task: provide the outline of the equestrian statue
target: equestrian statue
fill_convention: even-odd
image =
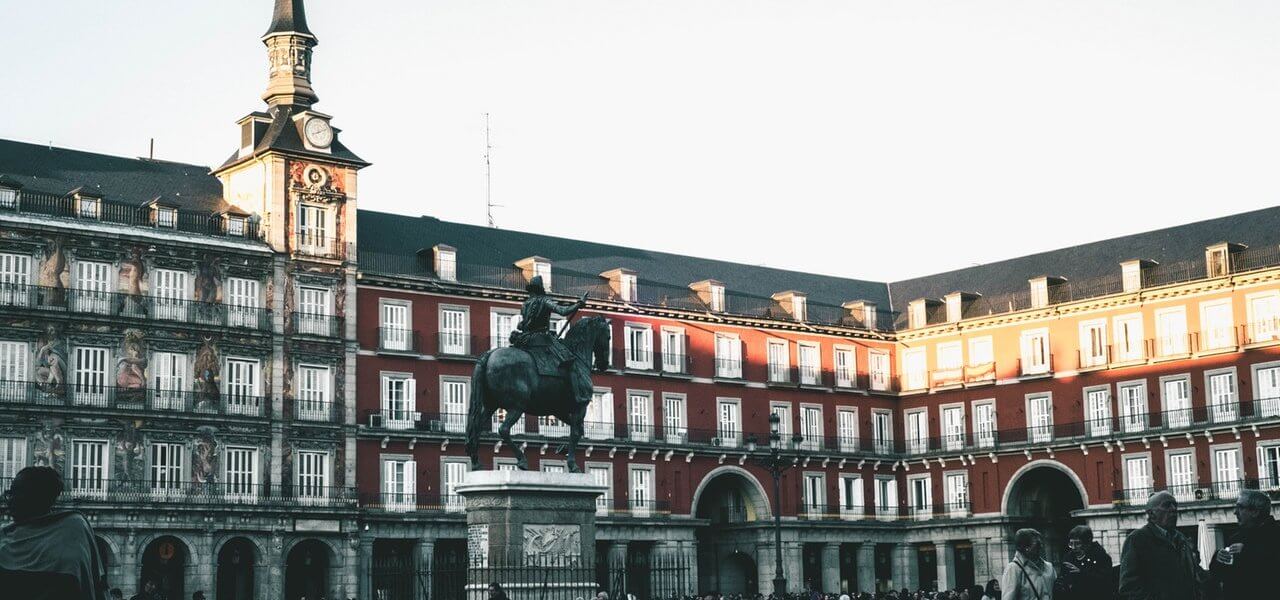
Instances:
[[[480,434],[490,432],[493,415],[501,408],[507,412],[498,429],[502,441],[514,449],[519,470],[528,470],[525,452],[510,439],[510,428],[526,414],[542,416],[552,415],[569,426],[569,442],[559,450],[567,454],[567,467],[570,472],[582,472],[576,461],[575,450],[584,430],[584,418],[592,398],[591,367],[603,371],[609,367],[610,321],[600,316],[586,317],[571,324],[563,342],[558,333],[550,330],[551,313],[570,318],[585,305],[586,293],[577,302],[561,303],[547,296],[541,276],[534,276],[525,288],[531,296],[522,305],[520,328],[510,334],[510,347],[492,349],[481,356],[473,372],[466,435],[466,447],[473,471],[482,469],[478,454]]]

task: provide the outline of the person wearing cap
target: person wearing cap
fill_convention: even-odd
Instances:
[[[8,509],[13,522],[0,529],[0,590],[24,600],[106,600],[107,587],[103,573],[103,565],[92,528],[84,516],[76,511],[52,511],[53,505],[64,488],[61,477],[53,468],[40,466],[23,468],[13,479],[10,488],[5,494]]]

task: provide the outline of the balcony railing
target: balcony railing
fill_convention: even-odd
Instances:
[[[774,383],[787,384],[793,382],[792,368],[788,365],[773,363],[767,364],[767,375],[769,383]]]
[[[343,320],[339,317],[330,315],[310,313],[294,312],[291,316],[291,333],[298,335],[304,335],[333,338],[342,337],[341,327]]]
[[[1120,506],[1143,507],[1152,493],[1166,489],[1172,493],[1182,504],[1205,503],[1220,503],[1233,501],[1245,489],[1259,489],[1259,481],[1255,479],[1240,479],[1227,481],[1218,481],[1205,484],[1195,483],[1191,484],[1173,485],[1163,488],[1150,486],[1116,489],[1113,493],[1113,504]],[[1274,491],[1270,496],[1275,497]]]
[[[294,418],[300,421],[323,422],[334,422],[336,418],[335,403],[331,401],[325,401],[303,398],[294,398]]]
[[[37,214],[79,220],[180,231],[195,234],[256,240],[260,238],[258,222],[249,220],[184,209],[174,209],[176,213],[160,213],[159,219],[151,206],[142,206],[103,199],[81,205],[74,196],[68,196],[20,190],[15,202],[0,205],[0,209],[9,212]]]
[[[418,354],[419,350],[418,342],[419,338],[418,331],[404,328],[386,327],[378,327],[378,350],[382,352]]]
[[[690,358],[688,355],[676,353],[661,352],[661,369],[663,373],[682,374],[690,374]]]
[[[1020,376],[1027,377],[1045,376],[1053,373],[1053,355],[1049,354],[1042,360],[1033,360],[1029,361],[1021,358],[1018,359],[1018,372]]]
[[[66,491],[61,497],[60,502],[72,505],[95,504],[175,504],[220,506],[233,505],[278,506],[286,509],[294,507],[341,508],[354,508],[358,499],[354,488],[312,485],[278,485],[254,483],[198,482],[183,479],[157,479],[129,480],[94,478],[66,478],[65,483]],[[11,478],[0,478],[0,486],[7,490],[10,486]]]
[[[715,358],[715,375],[717,378],[730,379],[740,379],[743,377],[742,368],[742,361],[739,359]]]
[[[437,354],[442,357],[463,358],[473,358],[488,350],[488,346],[477,336],[464,334],[460,332],[440,331],[437,335]]]
[[[336,238],[312,231],[298,231],[295,237],[295,251],[300,254],[319,257],[336,258],[340,256],[341,245]]]
[[[258,308],[111,292],[76,289],[63,289],[40,286],[3,283],[0,287],[0,305],[41,310],[164,321],[204,325],[265,330],[271,327],[270,311]]]
[[[637,348],[621,348],[616,351],[613,360],[613,365],[622,367],[627,370],[648,372],[657,370],[658,366],[655,362],[655,353],[649,349]]]
[[[0,381],[0,404],[64,407],[79,406],[121,410],[230,415],[257,417],[268,416],[270,403],[263,397],[218,392],[214,393],[144,388],[130,388],[102,385],[62,384],[54,386],[32,381]]]

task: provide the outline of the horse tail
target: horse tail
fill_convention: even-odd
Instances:
[[[483,417],[485,410],[485,398],[487,385],[485,372],[490,353],[487,352],[479,358],[474,369],[471,385],[466,432],[466,448],[469,455],[475,457],[478,450],[481,427],[488,429],[486,421]]]

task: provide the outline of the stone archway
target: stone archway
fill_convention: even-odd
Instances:
[[[722,594],[755,594],[758,590],[758,568],[752,557],[740,550],[720,557],[718,568],[722,589],[716,590]]]
[[[257,597],[262,583],[258,574],[259,568],[262,564],[261,551],[252,541],[244,537],[233,537],[225,542],[217,553],[214,592],[215,600],[251,600]]]
[[[1065,551],[1066,536],[1072,526],[1084,523],[1082,519],[1076,518],[1072,514],[1087,507],[1087,496],[1082,483],[1074,472],[1061,463],[1049,460],[1040,460],[1025,465],[1012,477],[1004,495],[1004,510],[1009,519],[1009,539],[1017,528],[1032,527],[1042,532],[1046,556],[1053,561],[1059,561]]]
[[[694,532],[698,540],[698,589],[722,591],[747,585],[754,591],[758,575],[757,566],[753,557],[760,542],[761,530],[756,522],[769,522],[772,518],[770,501],[760,483],[751,472],[738,466],[726,465],[713,470],[703,477],[694,494],[691,509],[693,516],[709,521],[709,525]]]
[[[142,555],[141,568],[137,590],[144,591],[148,582],[153,583],[161,596],[169,598],[183,598],[186,594],[186,573],[191,563],[191,554],[189,546],[179,538],[171,535],[163,535],[152,540],[145,548]]]
[[[332,596],[331,569],[336,565],[336,556],[329,545],[317,539],[305,539],[294,545],[287,554],[285,569],[285,600],[298,600],[304,597],[308,599]]]
[[[750,472],[738,466],[722,466],[706,474],[693,494],[691,511],[695,517],[710,519],[715,524],[730,524],[769,520],[772,516],[769,499],[760,484]]]

